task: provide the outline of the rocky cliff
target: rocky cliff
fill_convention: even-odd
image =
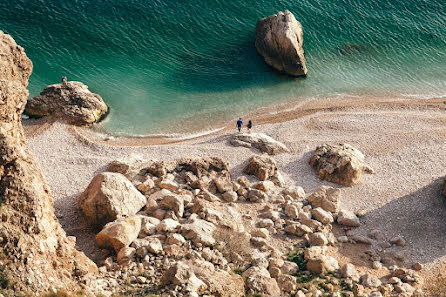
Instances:
[[[2,279],[7,280],[0,284],[0,291],[4,295],[16,296],[20,292],[29,295],[35,295],[40,292],[44,292],[54,288],[62,287],[74,290],[78,287],[76,278],[80,278],[89,272],[95,272],[96,266],[89,259],[75,249],[75,238],[67,237],[54,214],[53,202],[49,189],[44,180],[40,167],[34,158],[26,148],[26,142],[21,124],[21,114],[24,110],[28,94],[27,88],[28,80],[33,68],[32,63],[20,46],[8,35],[0,31],[0,221],[0,270]]]

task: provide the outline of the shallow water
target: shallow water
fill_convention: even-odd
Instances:
[[[70,80],[79,80],[87,84],[93,92],[100,94],[111,108],[110,116],[100,126],[111,134],[148,135],[167,133],[180,133],[212,129],[226,121],[265,105],[286,100],[299,100],[303,98],[333,96],[341,94],[423,97],[446,96],[446,9],[444,0],[379,0],[333,1],[329,0],[275,1],[233,1],[213,0],[199,1],[111,0],[105,1],[83,0],[0,0],[0,29],[12,35],[25,50],[35,65],[29,87],[31,95],[37,95],[46,85],[58,82],[63,74]],[[304,46],[309,72],[306,78],[291,79],[270,69],[257,54],[254,45],[254,32],[256,20],[288,8],[304,26]]]

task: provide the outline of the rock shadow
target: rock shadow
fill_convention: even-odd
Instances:
[[[88,220],[80,208],[77,203],[77,197],[82,193],[80,192],[77,194],[65,197],[65,198],[56,200],[54,204],[56,216],[67,235],[68,236],[76,236],[76,247],[81,251],[89,258],[98,264],[101,255],[99,247],[96,246],[95,236],[100,230],[89,224]]]
[[[236,43],[228,44],[224,47],[210,49],[205,52],[190,50],[184,51],[179,59],[181,63],[180,67],[169,77],[169,81],[176,82],[173,85],[169,83],[169,88],[176,88],[182,91],[198,92],[207,91],[229,91],[242,88],[252,87],[258,85],[272,85],[297,80],[294,77],[278,72],[266,64],[261,56],[258,54],[254,45],[255,41],[251,37]]]
[[[282,168],[278,161],[278,169],[287,175],[295,184],[295,185],[303,187],[306,193],[312,193],[318,188],[323,185],[328,186],[335,188],[343,188],[344,186],[333,183],[320,179],[314,169],[309,165],[309,161],[311,157],[314,153],[314,151],[308,151],[299,158],[286,163]],[[308,185],[317,185],[316,187],[312,188],[305,187]]]
[[[378,229],[382,231],[385,235],[387,240],[399,235],[403,237],[406,241],[405,247],[394,247],[389,250],[402,251],[407,258],[409,266],[412,262],[428,263],[438,258],[446,255],[446,200],[441,194],[443,178],[438,178],[426,186],[412,193],[393,200],[385,205],[369,212],[361,219],[361,226],[352,232],[365,235],[371,230]]]

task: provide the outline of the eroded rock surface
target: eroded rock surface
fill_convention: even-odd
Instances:
[[[266,63],[279,71],[286,73],[293,76],[305,76],[307,71],[303,48],[303,33],[302,26],[290,11],[286,10],[283,12],[279,12],[276,14],[260,20],[256,26],[256,40],[255,45],[258,52],[264,59]]]
[[[261,133],[242,133],[238,134],[234,134],[230,140],[230,143],[234,146],[253,147],[264,153],[266,153],[270,155],[274,155],[282,153],[289,152],[289,149],[282,143],[265,134]]]
[[[27,86],[29,77],[32,71],[32,64],[26,55],[23,48],[17,45],[12,37],[0,31],[0,216],[2,220],[0,227],[0,257],[7,257],[6,261],[2,260],[2,275],[6,275],[10,278],[9,287],[1,291],[4,295],[19,293],[25,295],[47,292],[53,286],[63,286],[70,291],[80,289],[74,275],[81,278],[88,273],[97,271],[96,265],[75,249],[75,238],[67,237],[54,214],[53,201],[48,187],[42,175],[40,167],[25,145],[26,143],[21,123],[21,114],[24,110],[28,93]]]
[[[74,81],[70,81],[65,84],[61,83],[47,86],[39,95],[28,100],[26,107],[26,113],[35,116],[50,116],[61,119],[71,124],[80,125],[86,125],[94,123],[100,120],[107,111],[108,107],[100,96],[89,91],[87,86],[80,82]]]
[[[362,176],[363,172],[374,173],[373,169],[365,163],[363,154],[359,150],[348,144],[342,144],[336,145],[324,144],[316,148],[317,149],[312,157],[311,157],[309,162],[311,167],[316,170],[319,178],[332,182],[347,186],[351,186],[357,184]]]

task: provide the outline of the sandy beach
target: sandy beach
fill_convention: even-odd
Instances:
[[[254,115],[254,131],[264,133],[287,145],[291,152],[274,156],[287,184],[302,186],[308,194],[322,185],[342,188],[342,208],[354,211],[363,210],[368,212],[361,219],[361,226],[350,233],[366,235],[371,229],[379,229],[389,238],[400,235],[407,241],[406,246],[391,248],[394,253],[403,252],[408,263],[421,262],[429,269],[446,260],[446,203],[440,192],[446,169],[446,113],[443,99],[409,100],[364,97],[360,100],[348,98],[306,101],[298,105],[260,111]],[[24,122],[25,130],[28,136],[28,146],[40,163],[47,182],[52,190],[56,214],[67,234],[76,236],[78,247],[94,260],[98,260],[99,252],[94,243],[94,237],[97,231],[90,228],[76,203],[76,199],[97,173],[104,171],[110,162],[121,157],[134,154],[147,159],[164,160],[182,157],[220,156],[228,161],[233,178],[239,176],[248,159],[259,152],[253,149],[231,146],[227,141],[236,130],[231,122],[217,133],[189,140],[137,138],[117,138],[107,139],[90,129],[74,127],[58,122],[29,120]],[[315,148],[324,143],[349,143],[364,153],[366,161],[375,171],[374,175],[365,174],[358,186],[344,187],[320,180],[307,163]],[[339,254],[356,264],[361,261],[359,254],[340,247]]]

